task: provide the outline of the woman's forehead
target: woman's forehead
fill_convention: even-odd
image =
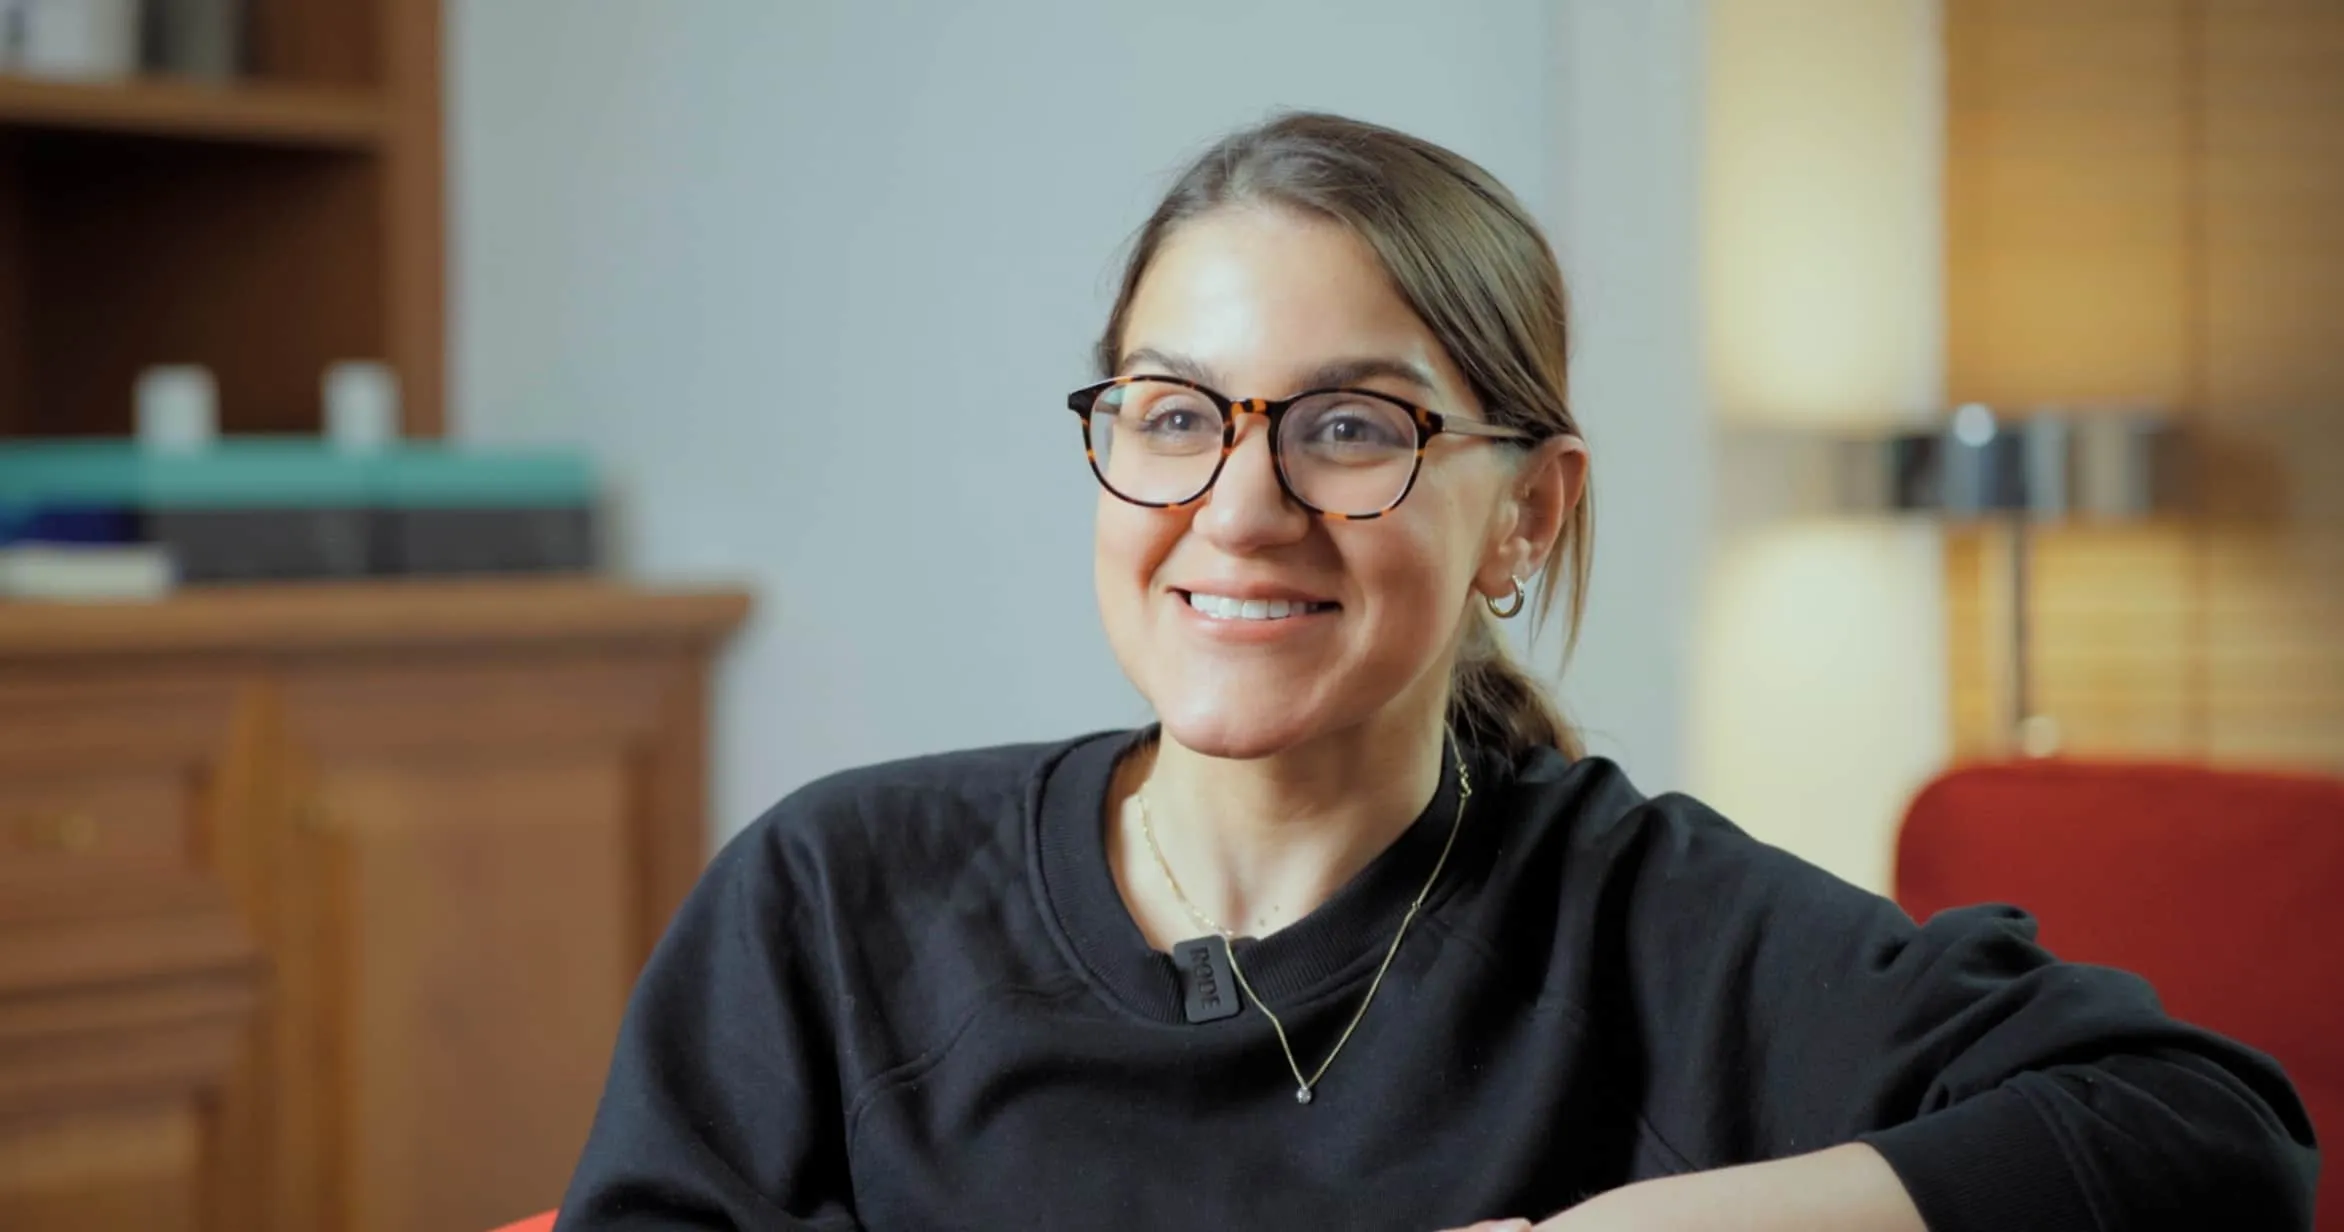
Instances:
[[[1119,344],[1118,371],[1131,371],[1152,360],[1164,371],[1217,386],[1235,383],[1251,394],[1263,383],[1313,385],[1315,376],[1339,375],[1444,389],[1454,377],[1436,339],[1395,290],[1368,245],[1340,225],[1276,209],[1236,209],[1215,212],[1181,225],[1156,253],[1136,290]]]

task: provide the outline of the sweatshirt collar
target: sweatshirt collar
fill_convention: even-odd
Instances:
[[[1153,727],[1092,737],[1077,744],[1044,773],[1030,819],[1035,835],[1036,891],[1076,957],[1112,999],[1141,1017],[1172,1024],[1186,1023],[1179,977],[1171,957],[1150,947],[1122,901],[1106,856],[1106,803],[1116,767],[1155,736]],[[1440,782],[1429,804],[1399,837],[1317,910],[1263,939],[1239,939],[1234,948],[1254,991],[1280,1013],[1369,974],[1431,869],[1455,819],[1459,787],[1454,759],[1445,758]],[[1447,887],[1434,887],[1433,903],[1444,897]],[[1481,772],[1476,765],[1476,795],[1482,791]],[[1444,881],[1459,872],[1453,860]]]

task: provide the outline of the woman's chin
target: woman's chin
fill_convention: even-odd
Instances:
[[[1156,706],[1165,737],[1188,751],[1217,758],[1247,760],[1272,756],[1309,741],[1329,729],[1327,717],[1314,709],[1274,704],[1258,697],[1242,703],[1217,703],[1203,699]]]

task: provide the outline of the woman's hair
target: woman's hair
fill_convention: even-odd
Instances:
[[[1228,135],[1184,170],[1138,234],[1096,356],[1102,376],[1115,374],[1133,296],[1155,255],[1179,224],[1227,205],[1268,204],[1343,224],[1371,246],[1397,291],[1457,364],[1491,421],[1531,431],[1538,438],[1580,433],[1567,399],[1567,317],[1565,291],[1556,261],[1538,226],[1507,189],[1481,167],[1445,148],[1381,126],[1327,114],[1294,112]],[[1581,742],[1535,679],[1508,655],[1492,615],[1473,609],[1461,639],[1446,718],[1461,739],[1512,753],[1547,745],[1580,756]],[[1552,610],[1567,579],[1566,656],[1577,638],[1591,556],[1592,498],[1583,493],[1544,565],[1529,615],[1534,625]]]

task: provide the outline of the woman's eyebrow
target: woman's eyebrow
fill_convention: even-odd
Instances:
[[[1341,387],[1356,385],[1379,378],[1403,381],[1427,393],[1437,392],[1436,382],[1431,372],[1420,364],[1387,357],[1366,356],[1330,361],[1313,370],[1297,387],[1304,389]]]
[[[1399,380],[1428,393],[1438,391],[1434,376],[1421,364],[1390,357],[1362,356],[1328,361],[1311,370],[1296,384],[1295,389],[1321,389],[1355,385],[1379,378]],[[1218,376],[1207,366],[1191,358],[1152,347],[1140,347],[1126,354],[1116,370],[1123,374],[1143,365],[1214,388],[1222,388]]]
[[[1165,373],[1215,388],[1219,387],[1215,374],[1206,366],[1188,357],[1149,347],[1141,347],[1125,354],[1117,368],[1117,373],[1128,374],[1135,368],[1144,366],[1159,369]]]

